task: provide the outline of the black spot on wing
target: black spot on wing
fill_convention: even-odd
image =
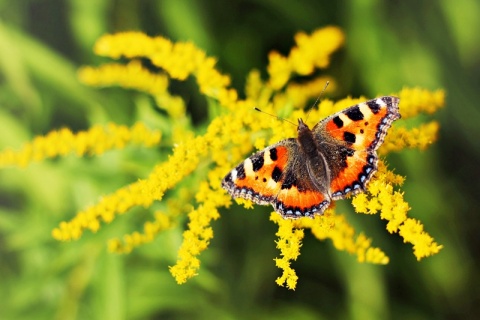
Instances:
[[[282,174],[282,170],[276,166],[273,171],[272,174],[272,179],[276,182],[278,182],[281,178]]]
[[[341,117],[337,116],[333,118],[333,121],[337,127],[338,129],[339,127],[339,129],[343,127],[344,123],[343,122],[340,118]]]
[[[377,114],[379,111],[381,107],[377,102],[376,104],[376,100],[371,100],[366,102],[367,105],[374,114]]]
[[[260,152],[260,153],[256,155],[251,158],[253,170],[255,172],[259,170],[263,167],[264,163],[264,152]]]
[[[278,159],[277,150],[276,148],[272,148],[271,150],[270,148],[270,158],[272,161],[276,161]]]
[[[352,132],[345,131],[344,134],[344,140],[349,143],[355,143],[356,139],[356,138],[355,134],[351,133]]]
[[[232,177],[230,172],[224,177],[223,181],[226,182],[232,182]]]
[[[236,167],[237,173],[237,179],[245,179],[246,177],[244,166],[244,164],[242,163]]]
[[[355,152],[353,149],[345,147],[343,147],[338,151],[340,156],[339,159],[340,161],[337,163],[338,167],[343,169],[343,168],[347,167],[347,157],[349,157],[353,156]]]
[[[353,121],[358,121],[363,120],[364,116],[359,107],[357,106],[350,108],[346,113],[347,117]]]

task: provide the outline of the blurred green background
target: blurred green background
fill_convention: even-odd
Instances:
[[[213,224],[215,236],[209,249],[201,255],[202,265],[199,276],[179,287],[167,271],[174,262],[181,239],[181,228],[163,233],[156,241],[125,256],[107,253],[106,240],[140,229],[143,221],[152,217],[149,210],[137,209],[105,226],[96,234],[86,233],[79,241],[68,243],[55,242],[51,237],[52,229],[105,194],[147,175],[150,169],[169,153],[169,149],[151,150],[135,147],[109,152],[103,156],[78,159],[73,156],[34,164],[25,169],[1,169],[0,177],[0,319],[384,319],[474,319],[480,314],[479,230],[480,224],[479,124],[480,78],[480,2],[475,0],[411,1],[292,1],[280,0],[222,1],[20,0],[14,1],[0,0],[0,147],[19,147],[36,135],[66,126],[76,131],[109,121],[131,125],[143,114],[152,113],[159,117],[151,99],[143,94],[117,88],[98,89],[85,87],[77,81],[76,70],[82,65],[97,65],[106,60],[93,55],[92,46],[101,34],[137,29],[151,35],[162,35],[174,40],[191,40],[210,55],[218,57],[220,70],[232,76],[234,86],[242,93],[246,74],[253,67],[265,72],[268,52],[274,49],[286,54],[293,44],[293,34],[332,24],[340,26],[346,34],[346,46],[335,54],[328,73],[337,79],[340,90],[337,97],[365,95],[369,97],[397,92],[404,86],[418,86],[433,90],[444,88],[447,93],[447,107],[434,116],[442,123],[439,141],[425,152],[414,150],[392,155],[387,159],[396,172],[406,176],[405,195],[412,208],[409,215],[423,221],[427,230],[444,248],[440,254],[417,263],[409,245],[403,244],[399,235],[389,235],[379,217],[354,215],[347,200],[337,206],[360,231],[364,231],[392,258],[388,266],[362,265],[346,253],[337,252],[329,242],[318,242],[307,231],[300,259],[293,264],[300,279],[295,292],[278,286],[273,282],[280,272],[274,265],[276,228],[268,219],[269,208],[259,207],[248,211],[236,205]],[[204,100],[191,82],[172,84],[172,90],[186,99],[195,123],[201,126],[207,119]]]

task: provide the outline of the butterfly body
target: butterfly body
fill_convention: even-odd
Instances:
[[[377,169],[378,158],[376,153],[393,121],[400,118],[398,110],[399,98],[386,96],[355,105],[332,115],[322,120],[311,129],[299,118],[297,127],[298,137],[283,140],[254,154],[235,167],[222,181],[222,187],[234,197],[241,197],[262,205],[270,204],[285,218],[312,217],[317,214],[322,214],[332,201],[342,199],[349,195],[364,191],[368,182]]]

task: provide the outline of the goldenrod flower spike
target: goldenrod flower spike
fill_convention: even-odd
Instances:
[[[412,243],[414,247],[414,253],[418,260],[430,256],[439,252],[442,246],[437,244],[431,236],[423,230],[423,225],[419,221],[407,217],[407,212],[411,209],[403,197],[403,193],[395,190],[394,186],[403,183],[403,178],[387,170],[385,166],[381,164],[375,180],[370,182],[367,193],[360,194],[354,197],[352,201],[355,211],[359,213],[372,214],[380,213],[380,218],[388,221],[387,226],[387,230],[391,233],[398,233],[404,238],[404,242]]]
[[[129,253],[137,247],[154,241],[159,233],[177,226],[178,217],[191,209],[191,205],[189,203],[192,199],[191,193],[185,189],[181,189],[179,192],[178,198],[174,198],[167,200],[167,208],[163,211],[156,211],[154,214],[154,220],[145,222],[142,233],[136,231],[131,234],[123,235],[123,241],[119,239],[111,239],[108,244],[109,251],[117,253]]]
[[[414,254],[418,260],[438,253],[443,247],[442,245],[438,245],[430,235],[424,231],[423,225],[416,219],[408,218],[404,222],[399,228],[399,234],[404,238],[404,242],[408,242],[413,244]]]
[[[121,253],[130,253],[135,247],[154,241],[150,236],[156,235],[160,232],[169,228],[169,226],[163,226],[162,224],[154,222],[149,222],[144,225],[146,233],[135,232],[123,236],[124,242],[123,242],[118,239],[113,239],[109,240],[108,245],[108,249],[110,252]]]
[[[20,150],[16,151],[9,149],[0,152],[0,167],[14,166],[25,167],[33,161],[39,161],[60,156],[64,156],[72,153],[78,156],[89,155],[98,155],[110,150],[119,149],[123,149],[128,143],[141,144],[147,147],[158,145],[161,138],[161,133],[156,130],[151,130],[141,123],[137,123],[131,128],[121,125],[110,123],[105,126],[95,125],[88,130],[75,133],[66,128],[50,132],[44,136],[36,136],[33,141],[24,145]]]
[[[169,160],[155,167],[153,171],[146,180],[141,180],[118,190],[112,194],[103,197],[98,204],[92,206],[81,212],[73,219],[69,222],[62,222],[59,227],[53,231],[53,235],[56,239],[66,241],[64,240],[78,239],[86,228],[96,233],[100,225],[100,220],[110,222],[114,219],[116,215],[124,213],[128,210],[135,206],[143,206],[147,207],[151,205],[153,201],[162,199],[165,192],[173,187],[181,180],[195,169],[199,161],[199,157],[206,151],[204,147],[205,142],[203,137],[198,137],[177,146]]]
[[[337,86],[335,80],[330,77],[326,76],[319,76],[310,81],[300,84],[294,83],[286,85],[286,93],[289,99],[296,108],[303,108],[308,107],[308,102],[313,99],[316,99],[319,95],[318,89],[324,87],[328,80],[329,84],[327,90],[331,92],[335,91]],[[318,105],[313,107],[319,109]]]
[[[147,58],[156,66],[163,69],[171,78],[179,80],[185,80],[191,75],[195,75],[201,93],[218,100],[222,106],[232,108],[237,98],[237,94],[235,90],[228,88],[230,84],[230,77],[222,74],[215,69],[216,59],[206,56],[205,52],[197,48],[191,42],[181,42],[173,43],[169,40],[162,37],[149,37],[143,33],[135,32],[126,32],[112,35],[108,35],[104,36],[98,40],[95,46],[95,52],[100,55],[108,56],[114,58],[119,58],[123,56],[129,58]]]
[[[281,276],[276,279],[276,283],[282,286],[286,285],[290,289],[295,289],[298,277],[294,269],[291,268],[290,263],[291,260],[296,260],[300,253],[301,242],[304,236],[303,230],[299,228],[295,228],[295,220],[284,219],[278,214],[274,212],[270,216],[270,220],[278,224],[279,228],[278,232],[275,234],[280,238],[276,242],[282,258],[276,258],[275,260],[276,266],[283,270],[282,276]]]
[[[407,119],[416,115],[422,112],[430,114],[434,113],[443,107],[445,102],[445,94],[444,90],[439,90],[431,92],[425,89],[417,88],[403,88],[398,94],[401,102],[400,105],[400,111],[403,119]]]
[[[170,271],[171,273],[179,284],[185,283],[190,278],[196,275],[200,265],[200,260],[196,257],[208,247],[210,241],[213,237],[213,230],[210,226],[210,222],[219,218],[219,214],[214,205],[207,205],[200,205],[196,210],[191,211],[188,215],[190,221],[189,226],[189,230],[185,231],[183,235],[183,241],[178,253],[178,259],[175,266],[170,267]]]
[[[282,276],[275,281],[281,286],[285,285],[290,289],[295,289],[298,278],[295,272],[291,267],[290,262],[296,260],[300,254],[301,242],[304,236],[303,229],[311,229],[312,234],[320,240],[330,239],[337,250],[346,251],[357,256],[358,262],[366,262],[378,264],[387,264],[389,259],[382,250],[371,246],[371,240],[364,236],[363,234],[355,235],[355,230],[346,220],[345,216],[341,215],[335,215],[334,211],[330,209],[325,212],[323,216],[317,216],[313,219],[309,218],[302,218],[295,220],[283,219],[280,215],[275,212],[271,214],[269,219],[280,226],[276,234],[279,238],[277,242],[277,247],[280,251],[281,258],[275,258],[276,266],[283,270]]]
[[[383,155],[393,151],[400,151],[404,149],[417,149],[424,150],[437,140],[440,127],[439,123],[436,121],[429,122],[410,129],[403,127],[392,128],[384,143],[378,152]]]
[[[155,74],[144,68],[139,60],[133,60],[126,64],[111,63],[105,64],[97,68],[89,67],[84,67],[79,70],[78,75],[80,80],[84,83],[93,86],[110,86],[117,85],[126,88],[131,88],[148,93],[155,96],[164,94],[168,90],[169,80],[168,76],[162,73],[157,73]]]
[[[170,95],[168,89],[169,83],[169,79],[167,75],[163,73],[152,73],[141,65],[140,61],[133,60],[125,65],[115,63],[105,64],[97,68],[89,67],[84,67],[79,70],[79,79],[84,83],[93,86],[103,87],[104,86],[118,86],[133,89],[147,93],[153,96],[157,100],[158,107],[164,109],[172,118],[177,119],[185,117],[185,105],[183,101],[180,97]]]
[[[270,77],[269,82],[269,86],[276,90],[281,89],[288,81],[292,75],[292,73],[296,73],[300,75],[310,75],[318,68],[322,69],[328,67],[331,54],[343,45],[344,39],[343,33],[339,28],[331,26],[316,30],[310,35],[300,32],[295,37],[296,46],[292,48],[289,55],[285,57],[274,51],[269,54],[269,64],[267,68]]]

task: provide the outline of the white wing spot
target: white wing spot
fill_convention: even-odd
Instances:
[[[253,164],[250,158],[247,158],[244,162],[245,175],[250,177],[254,175],[253,166]]]
[[[273,163],[273,162],[270,156],[270,149],[266,150],[265,149],[264,156],[264,165],[269,165]]]

